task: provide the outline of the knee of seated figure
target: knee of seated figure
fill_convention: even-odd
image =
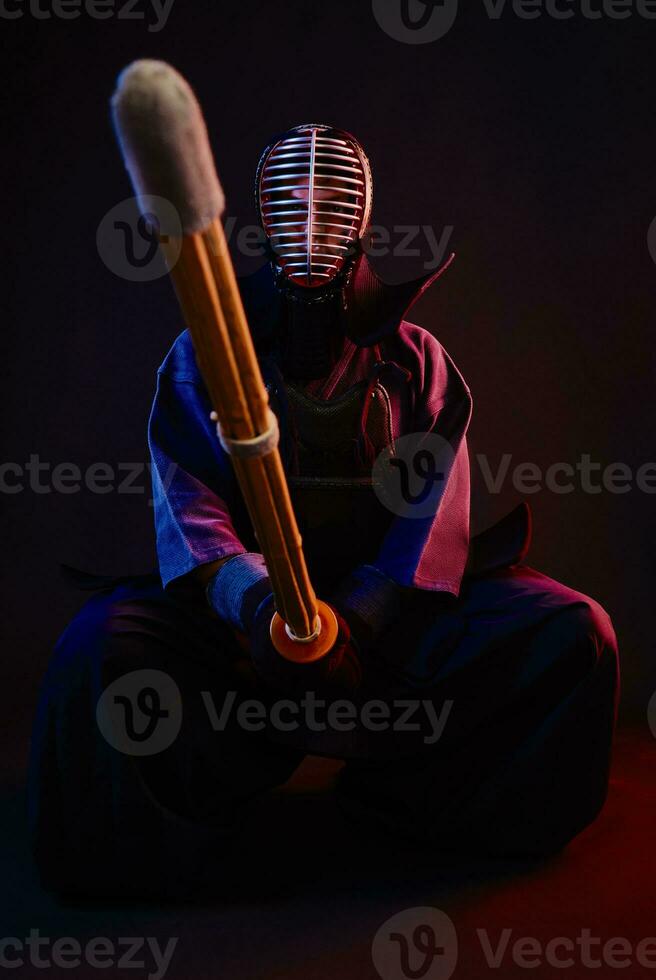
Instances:
[[[49,680],[71,680],[89,673],[112,656],[119,648],[118,638],[125,629],[126,618],[130,613],[129,603],[117,601],[111,594],[101,594],[90,599],[77,614],[59,638],[49,668]]]
[[[581,595],[580,601],[562,610],[556,619],[562,629],[567,629],[569,641],[567,648],[579,651],[584,660],[581,665],[586,672],[595,670],[602,659],[609,663],[615,663],[618,655],[617,639],[610,617],[601,605],[589,597]]]
[[[617,656],[617,639],[610,616],[600,604],[589,597],[585,597],[585,602],[576,607],[576,619],[580,633],[592,639],[596,645],[598,656],[605,652]]]

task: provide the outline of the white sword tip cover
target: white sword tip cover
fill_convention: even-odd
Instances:
[[[192,234],[203,230],[225,211],[225,199],[217,174],[202,112],[192,89],[182,75],[165,62],[149,59],[134,61],[120,74],[112,102],[113,121],[128,172],[143,212],[154,210],[150,197],[160,197],[171,203],[178,213],[184,234]]]

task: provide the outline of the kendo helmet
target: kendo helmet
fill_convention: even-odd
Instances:
[[[359,250],[360,241],[368,225],[371,214],[373,191],[370,163],[360,143],[348,132],[324,124],[308,124],[296,127],[279,137],[265,149],[259,163],[256,180],[257,207],[269,247],[270,256],[280,280],[300,289],[316,291],[340,283]]]

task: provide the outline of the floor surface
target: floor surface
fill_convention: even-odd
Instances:
[[[610,798],[600,819],[558,856],[538,865],[511,864],[450,855],[429,855],[353,828],[339,813],[329,792],[337,766],[324,760],[309,759],[284,789],[259,808],[235,862],[239,870],[215,901],[175,906],[62,904],[40,889],[28,855],[21,790],[6,790],[2,797],[2,893],[0,937],[27,938],[33,929],[50,940],[40,948],[47,960],[56,938],[73,937],[83,946],[96,937],[106,937],[114,948],[113,963],[101,969],[85,960],[79,967],[38,966],[30,962],[29,951],[5,948],[7,960],[22,956],[22,965],[6,971],[8,976],[63,978],[166,977],[170,980],[356,980],[429,980],[540,977],[595,978],[656,976],[656,949],[643,941],[656,934],[656,742],[643,732],[625,731],[618,736]],[[140,966],[116,963],[127,954],[128,937],[150,937],[151,943],[130,955]],[[434,957],[419,950],[433,948],[431,932],[414,930],[434,922],[442,951]],[[169,966],[157,968],[154,950],[165,950],[172,939]],[[372,941],[388,918],[401,913],[401,918],[380,932],[372,959]],[[400,957],[405,940],[411,953],[405,967]],[[486,959],[498,954],[496,967]]]

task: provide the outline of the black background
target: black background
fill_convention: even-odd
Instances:
[[[145,430],[156,368],[181,325],[169,283],[132,284],[108,271],[96,248],[96,231],[105,212],[132,193],[109,124],[108,102],[118,71],[136,56],[168,59],[190,79],[204,108],[231,215],[252,223],[252,181],[259,153],[274,134],[300,122],[327,121],[356,133],[371,156],[376,184],[374,222],[383,225],[452,225],[457,263],[410,317],[435,333],[457,362],[474,392],[471,454],[486,453],[494,471],[506,452],[517,462],[574,463],[585,453],[604,466],[620,461],[636,469],[655,459],[652,355],[656,267],[647,247],[648,228],[656,215],[654,77],[655,20],[519,19],[510,10],[490,21],[481,2],[468,2],[448,35],[432,44],[410,46],[391,39],[376,25],[369,0],[210,2],[177,0],[165,29],[154,34],[145,21],[23,18],[0,21],[3,55],[4,206],[2,211],[4,320],[1,368],[3,459],[24,465],[33,453],[50,465],[146,462]],[[111,573],[147,570],[155,562],[148,481],[142,476],[140,494],[2,493],[3,729],[16,745],[24,746],[37,683],[54,641],[82,599],[59,578],[59,562]],[[626,494],[543,491],[529,497],[536,518],[531,564],[600,600],[613,614],[623,653],[625,717],[643,718],[656,681],[653,659],[654,497],[635,488]],[[523,499],[509,480],[498,496],[487,493],[477,464],[474,468],[473,527],[484,527]],[[390,279],[421,273],[421,259],[385,259],[378,266]]]

